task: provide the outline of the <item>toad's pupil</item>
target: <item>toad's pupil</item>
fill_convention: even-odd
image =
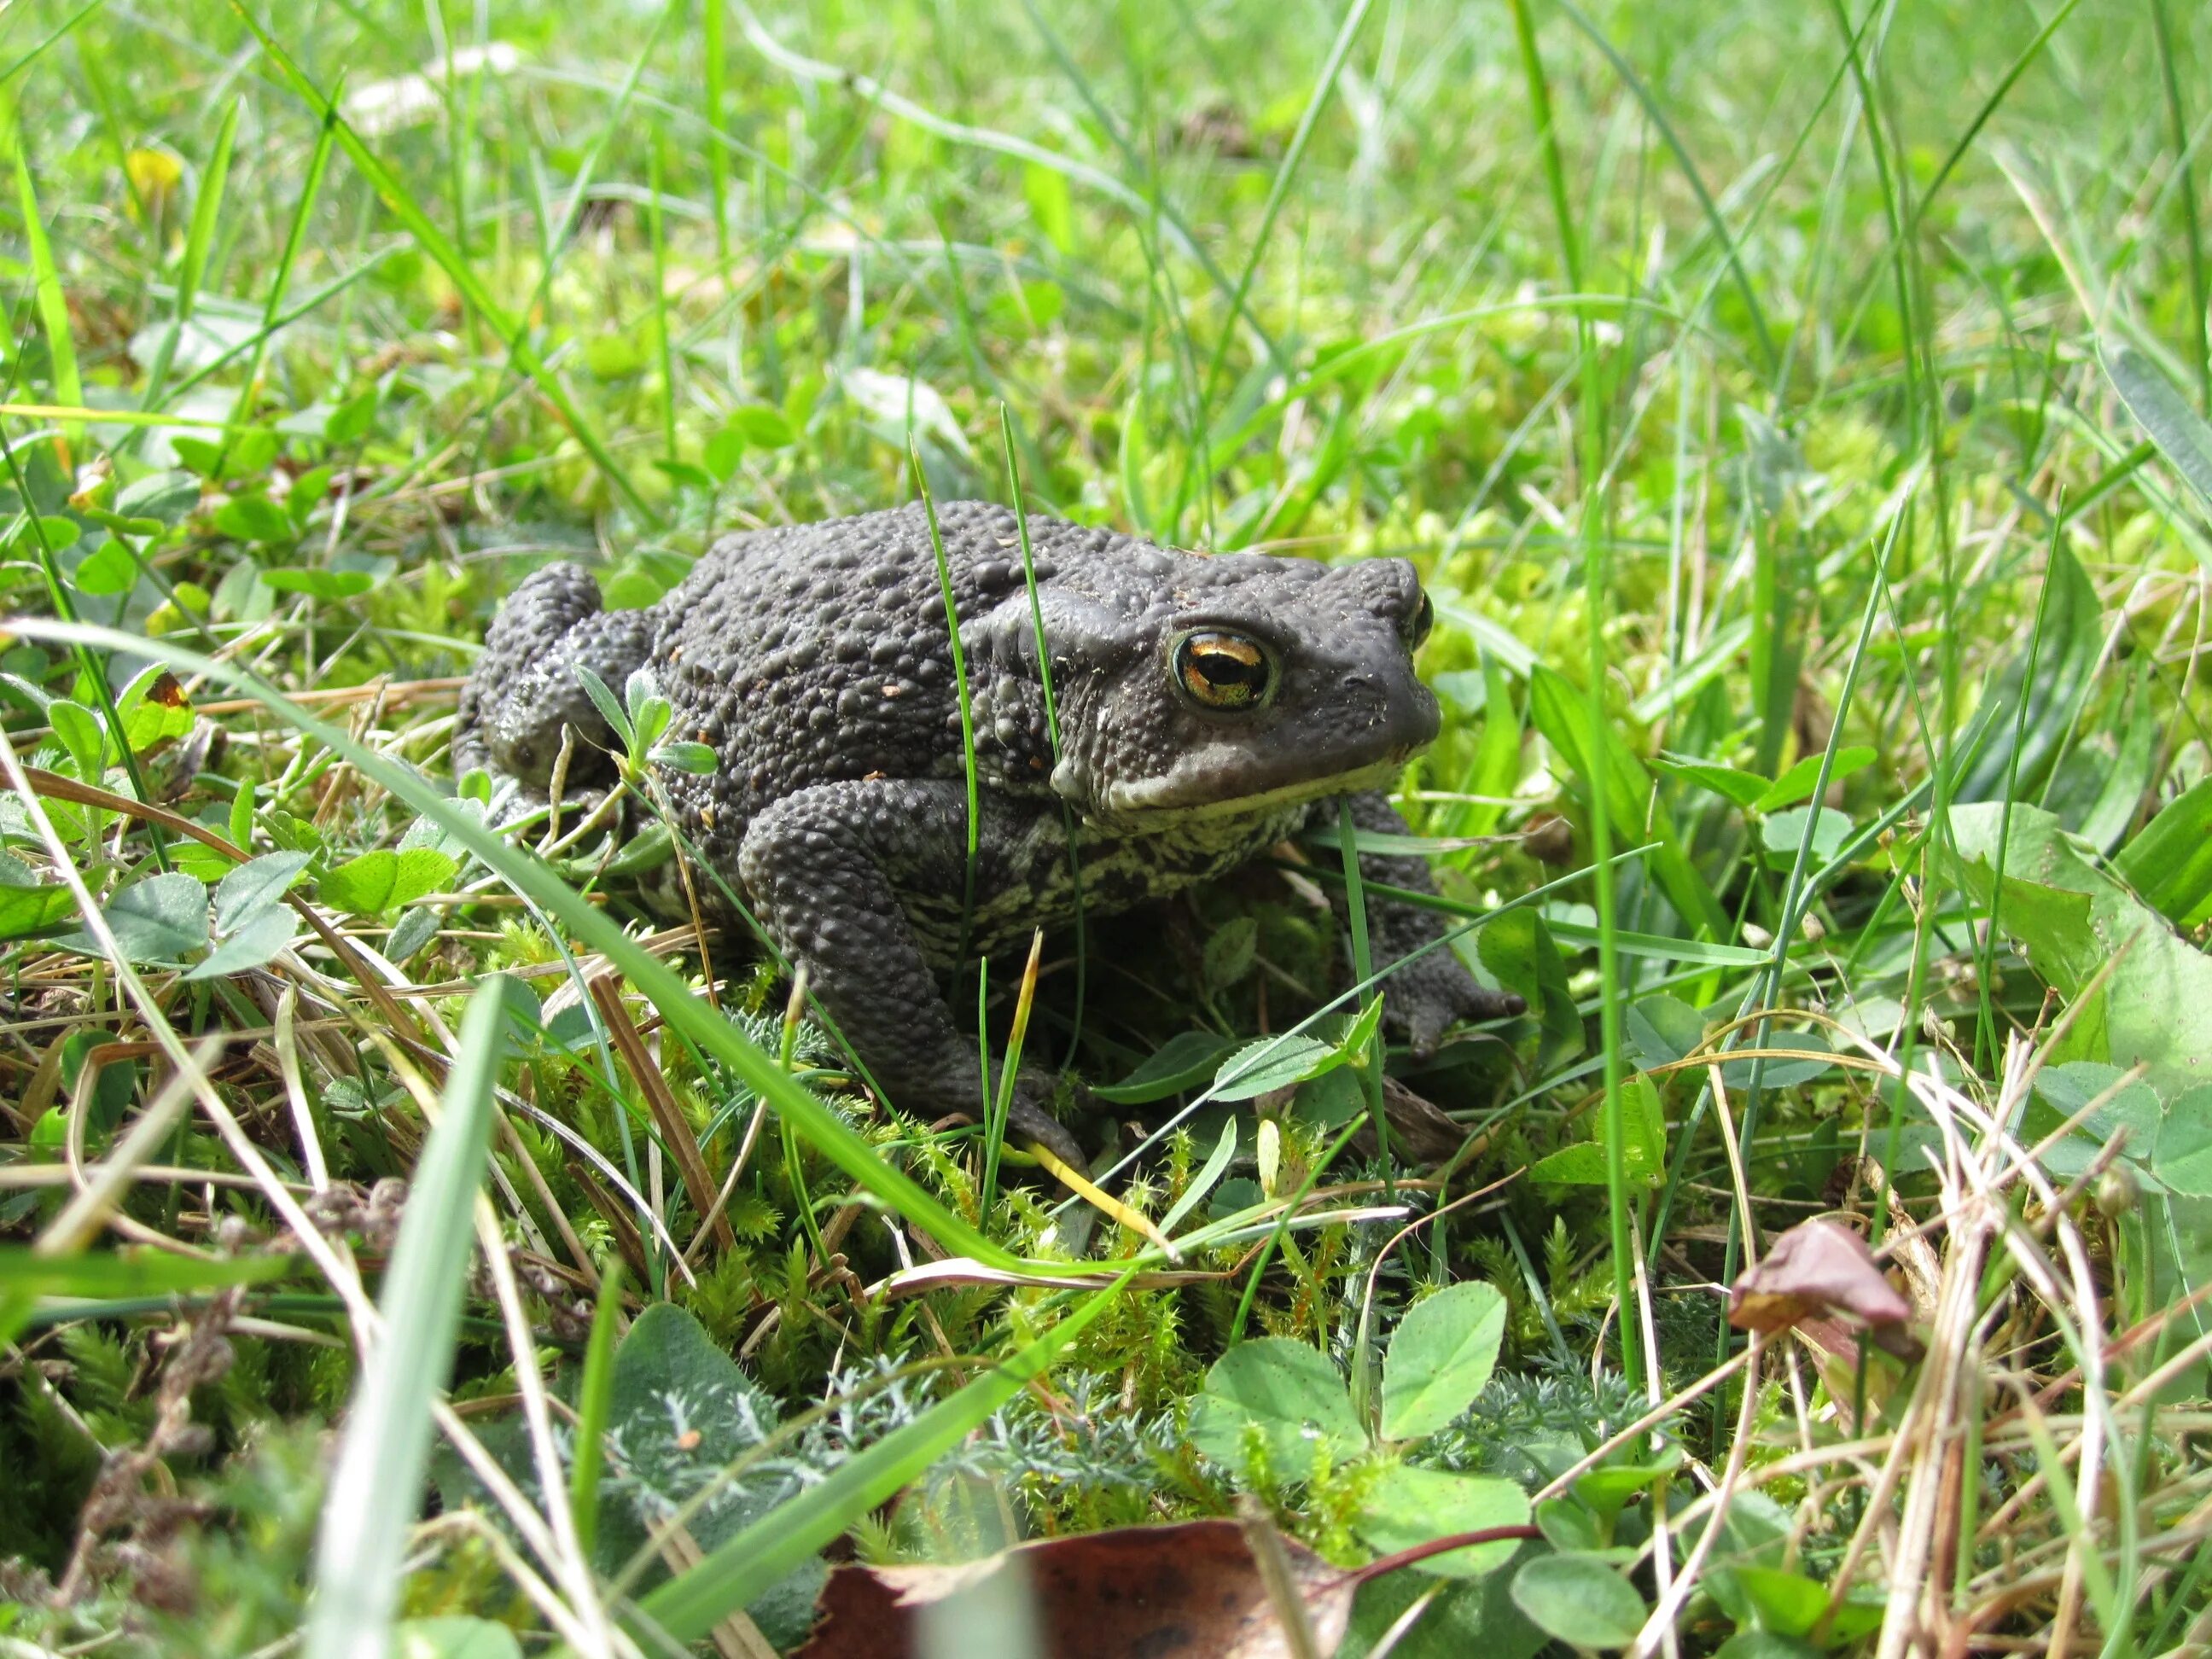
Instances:
[[[1268,688],[1271,671],[1266,653],[1253,641],[1230,635],[1197,634],[1183,642],[1179,666],[1183,684],[1193,696],[1209,706],[1227,708],[1250,707],[1263,698]]]

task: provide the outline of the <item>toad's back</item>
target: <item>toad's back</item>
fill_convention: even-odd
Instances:
[[[712,860],[734,854],[748,823],[776,800],[818,784],[849,780],[960,776],[964,766],[958,689],[940,576],[925,509],[916,505],[826,523],[778,527],[720,541],[659,605],[650,665],[675,712],[672,734],[709,745],[718,758],[711,775],[668,775],[671,801]],[[1018,525],[1011,511],[985,503],[954,502],[941,508],[939,526],[955,609],[964,625],[1024,589]],[[1097,561],[1126,568],[1150,548],[1131,538],[1051,519],[1031,521],[1033,561],[1039,582],[1049,582],[1063,567]],[[971,708],[988,714],[981,664],[972,664]],[[1038,767],[994,782],[1047,787]],[[986,732],[986,748],[1045,733]]]

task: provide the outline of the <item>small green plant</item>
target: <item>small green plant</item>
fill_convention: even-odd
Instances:
[[[1527,1494],[1513,1480],[1420,1467],[1404,1460],[1421,1442],[1451,1425],[1484,1389],[1495,1365],[1504,1331],[1506,1300],[1490,1285],[1470,1282],[1451,1285],[1415,1304],[1401,1321],[1384,1354],[1379,1407],[1365,1418],[1355,1407],[1337,1367],[1311,1346],[1290,1338],[1262,1338],[1238,1344],[1213,1365],[1193,1411],[1188,1432],[1192,1443],[1247,1485],[1265,1491],[1329,1480],[1344,1464],[1357,1464],[1359,1497],[1353,1529],[1368,1547],[1382,1554],[1456,1533],[1524,1524],[1531,1515]],[[1506,1541],[1450,1552],[1420,1563],[1420,1571],[1450,1577],[1480,1577],[1505,1564],[1516,1547]]]

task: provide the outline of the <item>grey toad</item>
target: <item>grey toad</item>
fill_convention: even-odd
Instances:
[[[590,575],[569,562],[541,568],[507,599],[461,695],[453,758],[458,770],[482,766],[542,798],[560,767],[564,791],[611,781],[613,735],[574,673],[586,665],[617,694],[633,669],[649,666],[674,710],[671,737],[709,745],[717,759],[711,773],[659,772],[678,829],[809,977],[822,1007],[895,1103],[921,1115],[977,1111],[981,1087],[973,1039],[944,1003],[935,979],[960,947],[968,845],[962,718],[938,569],[921,506],[723,538],[657,606],[608,612]],[[999,952],[1073,916],[1078,897],[1066,841],[1073,823],[1085,911],[1116,913],[1223,875],[1315,820],[1334,823],[1342,797],[1364,829],[1404,832],[1382,791],[1438,729],[1437,705],[1413,669],[1431,613],[1413,566],[1395,558],[1336,566],[1258,554],[1202,556],[1052,519],[1030,521],[1059,734],[1056,756],[1014,515],[996,505],[959,501],[941,509],[940,525],[970,684],[981,803],[968,937],[971,949]],[[1456,1022],[1520,1012],[1520,999],[1485,990],[1449,950],[1437,950],[1387,981],[1392,1023],[1425,1053]],[[1438,936],[1431,912],[1382,903],[1369,907],[1374,960],[1385,963]],[[1014,1129],[1073,1161],[1072,1138],[1042,1109],[1044,1079],[1017,1079]],[[1363,872],[1381,884],[1432,891],[1419,858],[1363,855]]]

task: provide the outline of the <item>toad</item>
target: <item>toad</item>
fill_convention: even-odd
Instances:
[[[994,504],[954,502],[939,518],[967,682],[967,719],[928,520],[923,505],[724,538],[658,605],[608,611],[587,572],[565,562],[539,568],[506,600],[461,695],[453,758],[534,793],[602,787],[616,777],[615,735],[576,672],[586,666],[618,695],[634,670],[647,668],[674,712],[669,737],[712,751],[708,770],[655,768],[677,830],[806,975],[822,1009],[893,1103],[922,1116],[980,1112],[981,1081],[973,1046],[938,988],[959,952],[1000,953],[1075,915],[1119,913],[1220,877],[1314,823],[1334,826],[1343,800],[1361,829],[1406,833],[1383,793],[1438,729],[1438,706],[1413,667],[1432,614],[1413,565],[1395,558],[1334,565],[1249,552],[1207,557],[1050,518],[1032,519],[1033,596],[1013,513]],[[1486,989],[1448,947],[1407,963],[1384,987],[1389,1024],[1423,1055],[1455,1024],[1521,1012],[1521,999]],[[1373,961],[1384,965],[1439,937],[1434,912],[1371,900],[1366,908]],[[1074,1163],[1073,1139],[1043,1109],[1050,1080],[1024,1071],[1015,1081],[1010,1130]],[[1432,892],[1421,859],[1362,854],[1366,880]],[[965,727],[972,732],[977,820],[969,826]]]

